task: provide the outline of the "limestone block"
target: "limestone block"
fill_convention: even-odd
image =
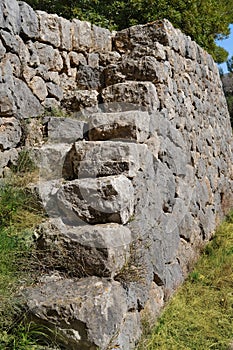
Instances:
[[[62,178],[63,167],[65,158],[72,147],[68,144],[61,143],[57,144],[50,144],[48,143],[39,148],[35,147],[32,150],[32,155],[33,159],[40,170],[40,181],[46,181],[55,179]]]
[[[6,49],[3,44],[1,38],[0,40],[0,58],[1,60],[4,56],[6,52]]]
[[[113,52],[99,53],[100,66],[101,65],[105,67],[110,64],[116,64],[121,59],[121,55],[117,52],[115,51],[111,51]]]
[[[15,54],[19,57],[20,61],[22,64],[26,64],[29,62],[30,56],[28,49],[26,45],[20,36],[16,35],[13,34],[6,31],[1,30],[0,32],[0,36],[4,45],[11,54]]]
[[[95,53],[89,53],[88,56],[88,65],[92,68],[98,68],[99,66],[99,54]]]
[[[92,51],[101,52],[107,52],[112,51],[112,36],[111,32],[107,29],[98,27],[99,26],[94,25],[92,26],[93,34],[93,44]]]
[[[132,311],[127,313],[126,317],[125,317],[120,331],[118,335],[119,336],[114,337],[110,344],[110,348],[115,349],[120,348],[118,349],[125,350],[134,350],[135,348],[135,344],[137,344],[142,334],[141,319],[138,311]]]
[[[74,277],[80,277],[84,275],[97,275],[103,277],[112,277],[119,272],[122,267],[126,264],[129,257],[129,247],[131,240],[131,232],[127,227],[116,224],[92,225],[87,225],[76,227],[58,224],[57,227],[55,219],[50,223],[45,223],[40,226],[34,234],[39,237],[36,243],[38,250],[38,255],[42,257],[40,259],[51,270],[56,270],[69,269]],[[45,250],[45,256],[42,255]]]
[[[31,89],[33,93],[40,101],[44,101],[48,94],[48,91],[45,83],[41,77],[35,76],[28,84]]]
[[[70,63],[71,67],[75,67],[79,65],[79,64],[86,65],[87,65],[87,61],[85,57],[82,53],[72,52],[70,52],[69,55]]]
[[[3,65],[9,62],[12,68],[13,75],[19,78],[21,74],[21,63],[19,57],[16,55],[11,53],[7,53],[2,61],[2,63]]]
[[[58,19],[59,24],[60,38],[60,48],[63,50],[71,51],[72,49],[72,23],[68,20],[64,18],[60,17]]]
[[[0,36],[3,43],[6,48],[12,53],[19,54],[19,44],[20,38],[19,36],[5,30],[0,30]]]
[[[126,56],[121,65],[121,69],[122,73],[126,76],[128,80],[148,81],[152,81],[154,83],[165,83],[171,75],[171,68],[169,62],[159,62],[155,57],[149,56],[145,56],[137,60],[133,60]]]
[[[26,3],[22,1],[19,1],[20,16],[21,24],[21,29],[20,33],[27,37],[28,38],[35,38],[38,34],[39,26],[38,19],[36,14],[30,6]]]
[[[62,102],[64,107],[71,111],[76,112],[78,117],[82,114],[81,113],[85,115],[85,114],[89,115],[89,112],[94,113],[98,111],[98,92],[95,90],[77,90],[69,96],[65,97]]]
[[[18,158],[18,151],[14,148],[9,150],[2,152],[4,151],[0,151],[0,177],[2,177],[2,176],[6,174],[4,174],[6,167],[12,165],[16,165]],[[0,127],[1,129],[1,125]]]
[[[119,329],[127,311],[126,298],[126,293],[120,283],[115,281],[112,282],[96,277],[81,278],[77,281],[70,279],[66,279],[53,281],[24,290],[23,294],[26,300],[26,305],[29,310],[28,316],[29,320],[33,319],[37,322],[45,322],[50,326],[56,324],[56,337],[67,347],[71,350],[76,350],[79,348],[83,350],[89,350],[99,348],[103,350],[106,349],[110,341]]]
[[[55,109],[56,110],[60,109],[61,108],[60,101],[56,100],[58,99],[52,98],[46,98],[42,103],[43,107],[44,107],[49,110]]]
[[[175,50],[183,53],[184,49],[183,41],[180,37],[180,32],[174,28],[168,20],[164,19],[165,20],[160,20],[143,25],[139,25],[133,26],[129,28],[116,33],[114,40],[115,46],[119,52],[123,53],[131,50],[136,46],[140,45],[149,47],[153,47],[154,43],[158,42],[163,45],[171,47]]]
[[[164,296],[163,289],[154,282],[152,282],[150,289],[148,301],[147,301],[145,306],[143,310],[141,311],[141,315],[142,319],[150,323],[154,323],[159,315],[164,305]]]
[[[174,143],[168,138],[164,140],[164,141],[161,145],[159,153],[159,158],[163,163],[167,164],[168,168],[172,170],[173,173],[179,176],[185,176],[187,171],[187,166],[186,168],[188,161],[187,155],[183,150],[183,149],[178,146]]]
[[[147,57],[147,56],[156,58],[156,60],[161,61],[165,61],[166,59],[166,48],[158,42],[155,42],[153,46],[153,47],[144,46],[140,45],[136,45],[128,55],[123,56],[123,59],[128,56],[132,59],[138,59],[143,57]]]
[[[85,123],[82,121],[77,120],[69,118],[68,118],[49,117],[49,120],[47,124],[48,134],[48,141],[59,143],[57,142],[66,143],[72,143],[77,141],[78,140],[82,140],[84,137],[84,129]]]
[[[55,14],[48,14],[45,12],[41,11],[37,11],[38,20],[39,24],[39,31],[37,39],[42,42],[48,43],[53,46],[58,47],[60,46],[60,38],[59,21],[59,17]]]
[[[22,72],[22,77],[28,85],[32,79],[33,78],[35,77],[36,73],[37,73],[35,69],[31,68],[32,67],[25,66]]]
[[[63,91],[61,87],[56,84],[52,83],[54,82],[48,82],[50,83],[46,83],[47,91],[48,91],[48,95],[51,97],[53,97],[60,101],[61,99],[62,101],[63,95]]]
[[[129,177],[132,177],[136,176],[137,172],[141,165],[140,159],[141,155],[147,149],[146,145],[138,145],[134,143],[105,141],[92,141],[87,142],[83,141],[84,142],[76,142],[69,154],[67,156],[64,165],[64,176],[69,179],[91,177],[107,176],[123,174]]]
[[[57,72],[53,72],[50,71],[46,72],[44,76],[44,80],[48,81],[60,86],[60,80],[59,73]]]
[[[78,179],[70,181],[61,187],[57,193],[57,202],[61,212],[61,216],[63,221],[72,225],[77,225],[83,222],[93,224],[100,223],[100,224],[112,222],[122,224],[126,224],[133,214],[134,208],[134,189],[132,183],[123,174],[118,176],[111,176],[99,178]]]
[[[28,66],[35,68],[39,66],[40,66],[40,61],[39,57],[38,52],[33,42],[32,41],[28,41],[27,43],[27,47],[29,52],[30,57],[29,58]]]
[[[2,28],[14,34],[19,34],[20,30],[20,14],[19,5],[17,1],[15,0],[2,0],[0,3],[0,28]]]
[[[150,122],[150,117],[147,112],[131,111],[127,112],[111,113],[100,113],[94,114],[90,117],[89,126],[89,141],[106,140],[117,140],[121,139],[130,140],[134,140],[138,142],[145,142],[149,136]]]
[[[53,48],[52,46],[37,42],[34,45],[35,48],[40,61],[40,64],[42,64],[46,66],[48,70],[52,71],[59,72],[62,70],[63,66],[63,61],[61,56],[58,50]]]
[[[16,147],[19,143],[21,139],[22,133],[21,127],[19,122],[16,118],[12,117],[8,117],[10,118],[0,118],[0,148],[1,150],[5,150],[10,149]]]
[[[106,88],[102,91],[103,100],[106,104],[115,102],[119,103],[119,107],[122,108],[124,107],[124,104],[133,104],[132,109],[138,108],[140,111],[140,106],[145,107],[145,110],[156,110],[159,106],[159,101],[156,89],[154,85],[150,82],[137,82],[131,81],[129,82],[121,83],[110,86]]]
[[[90,23],[85,21],[82,21],[75,19],[72,22],[73,42],[73,50],[76,51],[81,52],[90,51],[93,46],[93,38],[92,27]]]
[[[8,84],[0,84],[0,116],[10,116],[14,115],[17,109],[15,103],[12,93],[12,92],[9,88]]]
[[[63,90],[64,96],[65,96],[65,100],[69,99],[70,94],[71,95],[73,96],[73,94],[77,86],[76,79],[77,73],[77,69],[75,68],[71,68],[69,71],[69,75],[65,73],[60,74],[60,85]]]
[[[92,68],[88,65],[79,65],[77,73],[77,84],[78,88],[86,90],[88,89],[91,90],[98,90],[101,86],[101,70],[97,68]]]
[[[126,81],[126,76],[121,72],[121,68],[119,65],[115,64],[109,64],[103,71],[103,77],[105,86],[113,85],[118,83],[122,83]]]

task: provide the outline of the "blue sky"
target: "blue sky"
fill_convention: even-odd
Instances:
[[[226,49],[229,53],[228,59],[229,58],[233,56],[233,24],[230,25],[231,33],[229,37],[229,38],[224,40],[218,41],[217,42],[218,45],[221,46]],[[220,65],[223,69],[224,73],[228,72],[227,71],[227,68],[226,63]]]

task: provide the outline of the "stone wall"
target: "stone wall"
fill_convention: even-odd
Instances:
[[[17,161],[19,149],[29,144],[40,169],[40,180],[37,188],[50,219],[35,232],[39,260],[47,269],[48,275],[44,276],[38,285],[25,289],[24,296],[30,319],[56,329],[57,336],[67,349],[133,349],[141,334],[142,318],[155,319],[164,303],[183,281],[204,244],[211,238],[218,223],[233,205],[232,134],[228,112],[217,67],[211,57],[196,44],[165,20],[134,27],[115,33],[78,20],[68,21],[55,15],[33,11],[26,3],[9,0],[2,0],[0,4],[0,129],[1,173]],[[44,108],[61,108],[72,113],[72,118],[41,117]],[[25,128],[31,131],[25,137]]]

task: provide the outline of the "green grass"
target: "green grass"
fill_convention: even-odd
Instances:
[[[152,350],[156,349],[165,350],[228,350],[230,342],[233,342],[233,212],[221,225],[216,232],[214,239],[209,243],[194,269],[184,284],[165,308],[163,313],[156,324],[151,333],[144,336],[138,348],[141,350]]]
[[[30,284],[33,280],[33,275],[34,271],[31,268],[31,264],[32,236],[33,230],[43,219],[43,213],[37,198],[35,194],[26,187],[35,174],[19,173],[17,170],[17,175],[12,174],[11,179],[5,180],[1,179],[0,186],[0,350],[31,350],[35,348],[32,341],[32,335],[36,335],[24,325],[21,312],[18,306],[15,298],[15,294],[23,284]]]

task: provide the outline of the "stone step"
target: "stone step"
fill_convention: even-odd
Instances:
[[[42,122],[46,125],[48,137],[48,141],[54,143],[73,143],[84,138],[85,129],[86,123],[83,121],[68,117],[67,118],[59,117],[45,117]]]
[[[141,166],[141,161],[144,157],[147,147],[146,145],[139,145],[134,143],[126,142],[100,141],[81,141],[75,143],[65,160],[64,165],[63,178],[68,179],[83,178],[94,177],[109,176],[123,174],[132,179],[137,173]]]
[[[128,313],[126,292],[119,282],[93,277],[88,277],[77,280],[69,279],[52,280],[49,282],[28,288],[21,292],[25,301],[25,306],[28,311],[26,314],[29,322],[33,321],[40,325],[44,324],[50,328],[54,329],[54,324],[56,328],[54,335],[56,342],[62,343],[65,349],[74,350],[106,350],[113,337],[120,331],[122,323]]]
[[[41,264],[51,271],[68,271],[74,277],[79,277],[95,275],[101,277],[109,277],[113,278],[123,267],[128,261],[130,254],[131,233],[128,227],[117,224],[91,225],[86,225],[77,227],[65,225],[59,220],[53,219],[40,225],[34,234],[39,237],[36,242],[37,252],[38,257]]]
[[[150,132],[150,117],[148,112],[138,111],[133,110],[131,111],[111,113],[96,113],[91,115],[89,123],[89,131],[88,135],[90,141],[107,140],[117,141],[118,140],[135,141],[139,143],[145,142],[149,136]]]
[[[38,167],[40,171],[40,181],[45,181],[57,179],[62,178],[63,174],[63,168],[65,160],[71,149],[73,145],[66,143],[47,143],[40,147],[33,147],[31,151],[31,156],[35,163]]]
[[[68,182],[60,187],[56,196],[58,208],[60,209],[60,215],[65,223],[76,226],[85,223],[93,224],[114,222],[121,224],[126,224],[132,216],[134,211],[134,189],[130,180],[122,174],[117,176],[112,176],[99,178],[79,179]]]

